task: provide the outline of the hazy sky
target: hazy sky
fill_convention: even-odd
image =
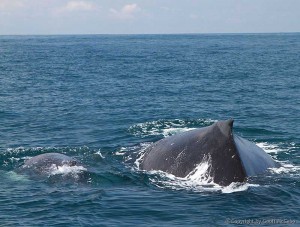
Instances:
[[[300,0],[133,0],[131,1],[123,0],[8,0],[0,0],[0,35],[7,34],[125,34],[138,33],[138,34],[151,33],[225,33],[254,32],[300,32]]]

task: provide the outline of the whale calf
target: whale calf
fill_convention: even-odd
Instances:
[[[222,186],[226,186],[234,182],[244,182],[250,176],[254,176],[265,172],[268,168],[277,167],[279,164],[274,161],[265,151],[249,141],[233,134],[232,130],[233,126],[233,119],[228,119],[230,120],[217,122],[210,126],[188,131],[171,136],[158,141],[146,148],[145,152],[140,164],[140,168],[147,171],[158,170],[175,175],[177,177],[185,177],[192,173],[198,165],[205,161],[209,162],[209,166],[206,173],[208,177],[212,178],[214,182]]]
[[[40,175],[47,174],[52,170],[61,166],[76,166],[78,163],[75,159],[60,153],[45,153],[33,157],[25,161],[23,165],[19,170],[19,172],[25,171]]]

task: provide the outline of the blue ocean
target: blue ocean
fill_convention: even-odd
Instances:
[[[300,224],[299,214],[300,208],[300,33],[281,34],[223,34],[159,35],[88,35],[52,36],[0,36],[0,226],[215,226],[249,224],[254,226],[287,225],[296,226]],[[281,167],[269,169],[265,174],[249,178],[247,182],[224,187],[201,180],[201,174],[183,179],[158,171],[147,172],[139,169],[139,158],[142,151],[148,146],[162,138],[192,129],[208,126],[217,121],[234,118],[234,133],[254,143],[265,150]],[[75,158],[80,162],[79,166],[58,168],[45,177],[37,178],[16,171],[31,157],[48,152],[57,152]]]

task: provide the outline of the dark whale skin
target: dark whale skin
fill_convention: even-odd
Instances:
[[[207,173],[213,180],[216,183],[223,186],[227,186],[233,182],[244,182],[248,176],[256,175],[265,172],[267,168],[276,167],[277,163],[263,150],[251,142],[240,137],[233,135],[232,129],[234,120],[230,119],[226,121],[219,121],[210,126],[181,133],[165,138],[156,142],[146,149],[145,153],[140,165],[140,169],[149,171],[154,170],[160,170],[174,175],[178,177],[185,177],[193,171],[201,162],[209,160],[210,164]]]
[[[44,174],[48,173],[51,168],[57,168],[57,167],[65,165],[70,166],[74,166],[78,164],[78,162],[74,159],[70,157],[63,154],[57,153],[43,153],[45,154],[38,155],[31,158],[25,161],[25,162],[18,171],[19,172],[26,171],[30,171],[36,174]]]

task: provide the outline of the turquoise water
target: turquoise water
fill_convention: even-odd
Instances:
[[[0,36],[0,174],[0,226],[120,226],[229,225],[248,220],[264,225],[273,224],[278,219],[299,223],[300,197],[300,125],[300,33],[288,34],[200,35],[158,35],[40,36]],[[245,184],[222,187],[202,181],[196,176],[190,179],[180,179],[158,172],[145,173],[138,169],[138,161],[141,151],[151,143],[167,136],[194,128],[207,126],[218,120],[223,120],[231,117],[235,119],[234,129],[235,133],[257,144],[283,166],[278,169],[273,169],[264,175],[251,178]],[[78,159],[82,165],[78,168],[61,169],[39,179],[16,172],[27,158],[46,152],[59,152]]]

